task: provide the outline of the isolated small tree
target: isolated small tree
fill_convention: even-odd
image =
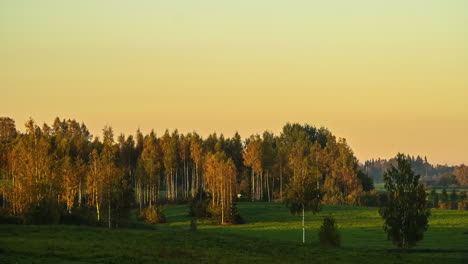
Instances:
[[[453,189],[450,195],[451,210],[452,209],[457,209],[458,196],[455,189]]]
[[[308,173],[298,174],[288,185],[285,200],[287,206],[290,210],[292,214],[296,215],[302,212],[303,243],[305,243],[305,211],[310,211],[316,213],[320,211],[321,207],[322,194],[316,182],[316,175],[312,175]],[[305,168],[303,171],[307,171]]]
[[[446,203],[448,202],[448,196],[447,192],[445,188],[443,188],[441,195],[441,202]]]
[[[340,245],[340,237],[336,223],[334,218],[330,216],[326,216],[324,219],[322,226],[320,228],[319,234],[319,238],[320,244],[324,246],[339,247]]]
[[[192,218],[190,221],[190,231],[197,231],[197,220],[196,218]]]
[[[380,208],[379,212],[385,221],[384,225],[384,229],[387,233],[388,239],[392,241],[396,246],[405,250],[415,245],[418,241],[423,239],[423,235],[428,227],[428,218],[431,210],[426,207],[426,192],[424,187],[419,181],[420,176],[415,174],[411,167],[411,162],[402,154],[396,155],[397,167],[391,166],[384,175],[384,180],[389,199],[386,207]]]
[[[457,190],[453,189],[452,188],[452,192],[450,194],[450,201],[453,203],[458,201],[458,197]]]

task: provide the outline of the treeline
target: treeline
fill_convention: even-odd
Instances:
[[[468,186],[468,168],[463,164],[458,166],[438,165],[434,165],[429,163],[426,157],[416,156],[418,157],[407,155],[407,159],[411,162],[412,167],[416,174],[421,175],[422,181],[428,186],[440,187],[459,186]],[[361,164],[361,169],[372,178],[375,183],[383,182],[383,174],[389,169],[392,164],[395,165],[396,163],[395,159],[375,159],[377,160],[372,159],[364,162],[364,164]]]
[[[282,201],[289,184],[298,175],[312,177],[323,192],[323,202],[329,204],[359,205],[369,195],[365,192],[373,189],[372,181],[360,169],[357,159],[344,139],[337,139],[329,130],[308,125],[286,124],[279,136],[267,131],[260,135],[253,135],[243,140],[237,132],[231,139],[215,133],[203,138],[195,132],[182,134],[175,130],[171,132],[167,130],[160,137],[153,131],[145,135],[138,130],[134,136],[121,134],[115,138],[112,128],[107,126],[103,128],[102,139],[92,136],[84,123],[56,118],[52,125],[44,124],[40,127],[31,119],[25,123],[25,134],[18,131],[12,118],[0,118],[0,197],[4,214],[21,217],[26,223],[55,223],[75,214],[109,227],[127,225],[131,208],[156,208],[162,203],[189,201],[197,198],[197,194],[207,194],[212,215],[216,215],[221,223],[232,222],[236,212],[235,201],[239,199],[270,201]]]
[[[461,210],[468,210],[468,199],[467,192],[464,190],[458,193],[454,188],[449,195],[444,187],[440,195],[434,188],[430,193],[428,197],[428,207],[444,209]]]

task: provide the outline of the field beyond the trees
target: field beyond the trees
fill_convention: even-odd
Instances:
[[[301,223],[301,216],[292,216],[283,204],[258,202],[254,203],[245,202],[237,204],[246,224],[225,226],[213,225],[207,221],[198,221],[197,231],[190,231],[190,219],[187,215],[188,207],[183,205],[166,207],[164,211],[168,222],[159,226],[133,222],[130,228],[114,229],[80,226],[56,226],[0,225],[0,263],[186,263],[190,262],[195,263],[468,263],[468,211],[431,209],[432,214],[429,220],[429,229],[425,234],[425,238],[414,248],[407,253],[401,253],[388,241],[382,228],[383,224],[376,207],[325,206],[320,214],[306,214],[306,245],[301,245],[302,234]],[[318,230],[325,215],[331,215],[336,219],[341,237],[342,245],[340,249],[323,248],[318,245]]]

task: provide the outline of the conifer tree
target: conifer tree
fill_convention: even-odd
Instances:
[[[397,163],[397,167],[392,166],[384,175],[385,187],[388,193],[388,205],[384,207],[380,208],[379,212],[384,220],[384,229],[387,233],[388,239],[392,241],[396,246],[405,250],[413,246],[419,241],[423,239],[423,235],[428,227],[428,218],[431,210],[426,207],[426,192],[424,186],[419,181],[420,176],[415,174],[411,166],[411,162],[402,154],[398,154],[396,158]]]

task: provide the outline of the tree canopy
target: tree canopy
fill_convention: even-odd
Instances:
[[[105,126],[100,137],[91,135],[85,124],[72,119],[55,119],[51,125],[45,124],[40,127],[31,119],[26,122],[24,134],[18,131],[13,118],[0,118],[0,190],[2,205],[11,215],[22,216],[32,208],[48,203],[57,213],[70,214],[79,209],[93,211],[95,221],[110,227],[124,224],[123,218],[131,207],[148,208],[165,201],[172,202],[191,199],[201,191],[208,192],[215,205],[221,206],[222,222],[229,221],[229,213],[235,200],[240,198],[269,201],[287,201],[293,211],[302,207],[306,210],[318,211],[317,201],[323,198],[326,203],[358,205],[361,192],[369,190],[371,184],[360,174],[358,161],[345,139],[337,139],[327,128],[317,128],[308,124],[287,123],[278,136],[269,131],[243,138],[237,133],[231,138],[214,133],[204,138],[194,132],[185,134],[167,130],[159,137],[154,131],[144,135],[139,129],[134,135],[119,134],[116,138],[112,127]]]
[[[428,219],[430,212],[426,205],[426,199],[427,195],[424,186],[419,182],[420,176],[415,174],[412,169],[410,161],[402,154],[396,155],[397,166],[392,166],[384,175],[385,187],[388,193],[389,200],[387,206],[383,207],[379,211],[384,220],[384,229],[387,233],[387,238],[400,248],[407,249],[415,245],[418,241],[422,240],[424,233],[428,227]]]

